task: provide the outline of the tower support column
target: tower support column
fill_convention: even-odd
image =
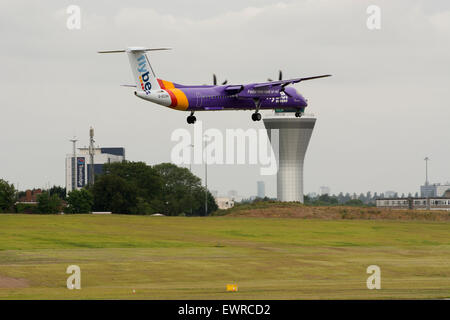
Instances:
[[[278,170],[277,175],[277,200],[286,202],[291,201],[304,202],[303,179],[303,168],[306,151],[316,122],[316,118],[299,118],[275,116],[263,119],[274,152],[277,157]]]

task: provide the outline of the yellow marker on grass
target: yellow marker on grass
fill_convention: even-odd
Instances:
[[[229,292],[237,292],[238,290],[238,286],[235,284],[227,284],[226,287],[226,291]]]

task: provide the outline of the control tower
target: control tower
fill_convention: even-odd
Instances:
[[[274,153],[277,158],[278,169],[277,176],[277,197],[278,201],[297,201],[303,203],[304,199],[303,186],[303,167],[306,151],[317,119],[312,116],[307,116],[300,118],[294,117],[292,113],[280,113],[263,119]]]

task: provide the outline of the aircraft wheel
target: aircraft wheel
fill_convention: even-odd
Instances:
[[[296,117],[300,118],[302,115],[302,113],[300,112],[296,112],[295,115]]]
[[[194,116],[188,116],[187,119],[187,123],[190,124],[194,124],[196,121],[196,117]]]
[[[253,113],[252,116],[252,120],[255,121],[260,121],[262,117],[260,113]]]

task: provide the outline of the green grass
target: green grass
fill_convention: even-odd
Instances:
[[[321,299],[450,298],[450,222],[361,220],[324,220],[216,217],[201,218],[110,215],[0,215],[0,280],[7,277],[26,280],[28,288],[0,288],[0,299],[281,299]],[[80,265],[82,275],[82,290],[68,290],[66,286],[66,267],[72,264]],[[367,290],[366,285],[366,267],[373,264],[381,266],[382,290]],[[230,283],[238,283],[239,292],[227,293],[224,286]]]

